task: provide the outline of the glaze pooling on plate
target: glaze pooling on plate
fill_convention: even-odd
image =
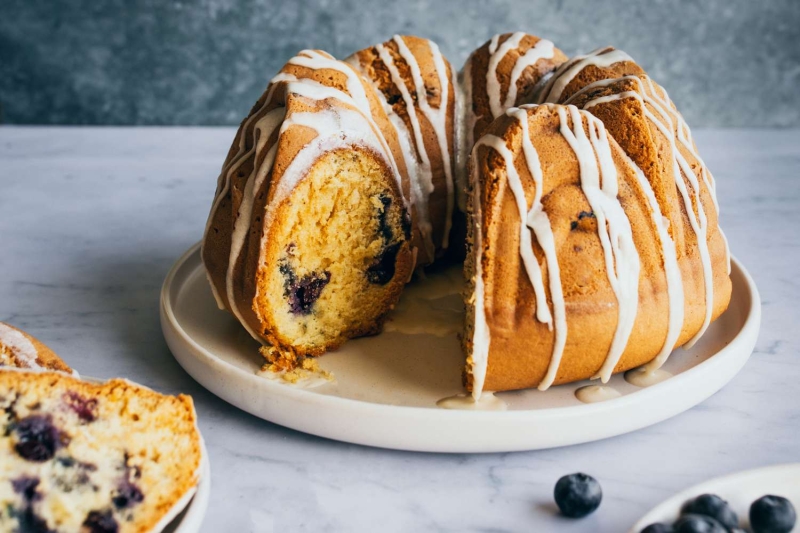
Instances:
[[[490,392],[485,392],[480,398],[476,399],[473,396],[465,394],[460,394],[444,398],[436,402],[437,407],[448,409],[478,411],[504,411],[508,409],[507,403]]]
[[[428,273],[407,285],[395,309],[390,312],[384,326],[384,332],[394,332],[413,335],[428,334],[442,337],[458,334],[463,329],[464,309],[461,293],[464,287],[463,272],[461,266],[453,266],[443,271]]]
[[[622,394],[616,389],[607,385],[589,385],[578,388],[575,392],[575,396],[580,402],[588,404],[593,403],[602,402],[622,397]]]
[[[747,360],[757,337],[760,320],[760,303],[754,284],[736,260],[732,272],[734,290],[730,310],[714,322],[700,345],[667,361],[664,368],[675,376],[643,390],[627,383],[619,373],[608,383],[624,395],[620,400],[584,405],[577,400],[573,391],[587,382],[552,387],[547,393],[531,390],[497,394],[507,405],[507,411],[450,410],[435,406],[440,399],[463,393],[460,374],[463,357],[455,335],[440,337],[428,334],[405,334],[398,332],[359,339],[322,358],[323,368],[336,374],[336,383],[311,389],[280,386],[255,375],[262,363],[256,352],[258,347],[230,316],[218,310],[206,282],[197,247],[180,259],[167,277],[162,292],[162,328],[169,347],[182,367],[204,387],[231,404],[270,422],[315,435],[353,443],[403,450],[460,453],[475,453],[543,449],[596,440],[636,430],[674,416],[706,399],[730,380]]]
[[[672,377],[671,373],[660,368],[652,369],[647,366],[630,370],[624,373],[624,377],[625,381],[637,387],[648,387],[662,382]]]

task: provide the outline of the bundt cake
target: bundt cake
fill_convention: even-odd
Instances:
[[[198,483],[202,451],[192,400],[186,396],[165,396],[124,380],[115,379],[103,384],[88,383],[60,373],[4,370],[0,374],[0,531],[43,532],[142,533],[161,530],[193,493]]]
[[[75,372],[48,347],[30,335],[5,323],[0,322],[0,368],[7,366],[35,370],[53,370],[68,373]]]
[[[497,35],[471,54],[455,84],[453,69],[432,41],[403,35],[360,51],[341,62],[321,51],[304,51],[287,63],[241,125],[222,171],[203,241],[202,255],[218,305],[231,311],[254,338],[269,344],[265,351],[275,368],[288,368],[304,356],[319,355],[355,336],[377,333],[414,270],[459,256],[445,250],[466,249],[466,325],[461,339],[466,356],[465,384],[476,399],[483,392],[538,387],[590,378],[607,381],[611,374],[642,365],[658,369],[675,347],[694,343],[728,305],[731,290],[727,244],[719,226],[714,180],[698,154],[688,127],[665,92],[626,53],[609,47],[570,59],[549,41],[520,32]]]
[[[276,357],[294,360],[297,356],[319,355],[352,337],[378,333],[386,314],[395,303],[414,269],[415,259],[410,240],[412,226],[407,200],[410,187],[396,132],[374,90],[351,66],[321,51],[304,51],[290,61],[272,81],[241,126],[224,165],[202,245],[202,256],[218,305],[231,311],[255,338],[271,344]]]
[[[470,211],[470,253],[464,266],[469,285],[464,343],[467,356],[467,386],[477,398],[482,392],[537,387],[543,390],[554,384],[594,378],[607,382],[611,374],[649,363],[651,369],[661,366],[674,347],[695,342],[711,322],[727,308],[731,292],[727,244],[719,228],[713,179],[695,150],[689,130],[665,92],[625,53],[608,47],[563,63],[547,82],[534,89],[538,103],[509,109],[491,125],[472,151]]]

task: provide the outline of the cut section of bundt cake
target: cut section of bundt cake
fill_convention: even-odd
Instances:
[[[54,370],[69,373],[73,373],[72,369],[49,348],[38,340],[26,333],[5,323],[0,322],[0,367],[7,366],[35,370]]]
[[[387,312],[392,308],[413,271],[415,259],[410,240],[412,225],[407,205],[408,182],[395,131],[370,85],[350,66],[320,51],[305,51],[294,58],[276,76],[240,128],[222,172],[203,242],[202,255],[218,303],[232,312],[256,339],[268,342],[280,357],[319,355],[353,337],[377,333]]]
[[[161,530],[177,508],[186,503],[197,485],[201,456],[201,443],[191,398],[184,396],[165,396],[123,380],[113,380],[101,385],[91,384],[63,374],[48,372],[39,373],[5,370],[0,373],[0,531],[43,532],[142,533]]]
[[[469,285],[464,343],[467,356],[467,386],[477,398],[482,392],[538,387],[590,378],[608,380],[613,373],[648,364],[650,369],[659,367],[676,346],[693,343],[728,306],[731,290],[727,245],[719,228],[713,179],[697,153],[688,128],[664,91],[624,52],[608,48],[567,61],[536,91],[542,104],[507,109],[477,142],[471,154],[470,253],[464,266]]]
[[[411,208],[416,230],[412,242],[419,250],[416,264],[423,265],[431,264],[448,247],[455,203],[455,114],[457,95],[453,70],[434,42],[419,37],[395,35],[391,40],[357,52],[345,60],[371,82],[397,132],[411,184]]]

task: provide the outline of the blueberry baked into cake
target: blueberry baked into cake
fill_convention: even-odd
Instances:
[[[187,396],[165,396],[124,380],[115,379],[103,384],[88,383],[60,373],[0,370],[0,532],[39,533],[124,533],[160,531],[172,517],[173,512],[188,501],[197,486],[202,451],[192,400]]]
[[[472,53],[458,78],[434,42],[404,35],[354,53],[344,63],[321,51],[303,51],[287,63],[241,125],[222,170],[202,244],[202,256],[217,304],[231,312],[255,339],[267,345],[262,351],[271,362],[283,358],[294,364],[340,346],[346,339],[379,332],[388,311],[396,304],[413,269],[464,256],[466,322],[461,336],[465,358],[464,385],[478,399],[482,390],[501,391],[539,387],[592,378],[607,381],[612,374],[641,366],[657,370],[677,346],[691,346],[726,309],[731,295],[730,254],[719,224],[715,181],[699,154],[688,126],[667,93],[628,54],[610,47],[570,58],[546,39],[520,32],[497,35]],[[457,247],[465,254],[447,253]]]

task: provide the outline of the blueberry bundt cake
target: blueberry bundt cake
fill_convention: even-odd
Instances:
[[[688,127],[665,92],[624,52],[607,48],[563,62],[550,78],[528,89],[537,103],[508,109],[488,127],[471,152],[470,253],[464,266],[469,285],[464,343],[467,356],[467,386],[477,398],[483,390],[505,390],[535,387],[544,390],[551,385],[590,378],[607,381],[612,374],[645,364],[657,369],[676,346],[694,343],[729,304],[731,289],[727,244],[719,227],[713,178],[698,155]],[[480,64],[481,48],[468,62]]]
[[[97,386],[59,373],[0,370],[0,508],[0,532],[49,532],[124,533],[160,531],[193,493],[197,484],[202,450],[191,397],[183,396],[165,396],[118,378]]]
[[[676,346],[693,344],[728,305],[731,290],[727,244],[719,226],[714,180],[698,154],[688,127],[666,93],[625,53],[610,47],[570,59],[549,41],[522,32],[498,35],[472,53],[455,84],[453,70],[432,41],[403,35],[355,53],[343,63],[320,51],[306,51],[289,61],[241,126],[222,171],[201,251],[218,305],[231,311],[256,339],[269,343],[265,352],[294,361],[297,356],[319,355],[354,336],[377,333],[414,269],[459,257],[445,250],[465,250],[466,324],[462,339],[466,357],[465,384],[476,398],[483,389],[497,391],[538,387],[595,377],[607,381],[612,373],[647,364],[650,370],[659,367]]]
[[[0,367],[7,366],[35,370],[53,370],[68,373],[73,373],[72,369],[50,349],[38,340],[24,332],[0,321]]]

